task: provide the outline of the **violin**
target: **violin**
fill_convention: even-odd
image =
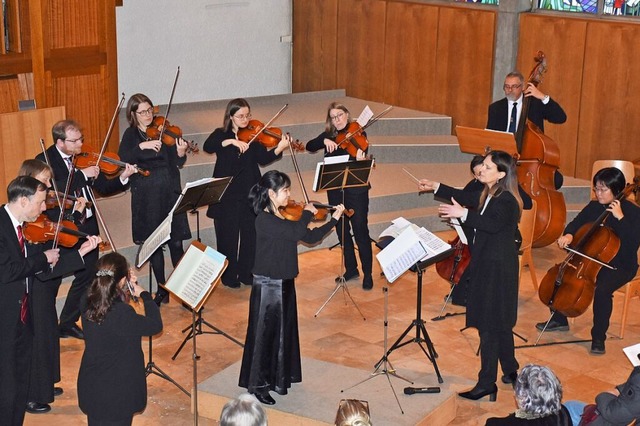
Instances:
[[[59,245],[69,248],[75,246],[81,237],[86,237],[90,234],[78,231],[77,227],[72,221],[66,220],[62,220],[61,224],[52,221],[43,213],[33,222],[24,223],[23,233],[26,240],[33,244],[39,244],[54,240],[57,230],[58,232],[58,241]]]
[[[56,191],[50,190],[47,193],[46,201],[45,199],[47,209],[51,209],[59,207],[58,201],[58,197],[61,197],[65,194],[58,192],[56,197]],[[72,195],[68,195],[64,202],[64,210],[72,209],[77,201],[77,197]],[[92,203],[87,200],[86,204],[86,208],[92,208]]]
[[[145,316],[146,312],[145,309],[144,304],[139,298],[134,295],[134,291],[131,283],[127,278],[126,284],[129,294],[128,301],[127,303],[133,308],[138,315]]]
[[[440,276],[449,282],[451,286],[457,285],[470,262],[471,256],[468,245],[463,243],[457,235],[454,240],[448,241],[454,250],[451,256],[436,263],[436,270],[439,276]]]
[[[591,304],[594,296],[596,280],[600,269],[604,266],[611,268],[607,263],[615,257],[620,247],[620,239],[611,228],[603,225],[611,212],[606,209],[594,222],[583,225],[576,233],[574,239],[575,243],[564,261],[548,270],[539,287],[539,299],[553,310],[559,312],[568,317],[576,317],[585,312]],[[615,199],[621,200],[637,190],[637,184],[628,184]]]
[[[126,167],[127,163],[120,161],[120,158],[117,154],[109,152],[103,152],[101,159],[99,154],[94,152],[82,152],[74,156],[74,166],[80,169],[98,165],[101,171],[108,176],[113,177],[121,170],[119,169]],[[150,172],[135,166],[136,172],[144,176],[149,176]]]
[[[239,129],[237,133],[238,140],[249,143],[254,140],[258,142],[266,148],[275,148],[281,140],[283,133],[281,129],[276,127],[267,127],[259,120],[254,119],[249,121],[247,127]],[[300,152],[305,150],[304,146],[297,140],[292,143],[294,149]]]
[[[357,121],[350,122],[342,131],[337,134],[335,141],[337,145],[348,152],[350,156],[357,157],[358,150],[365,152],[368,148],[369,144],[367,139],[363,132],[368,127],[374,123],[394,107],[390,106],[376,116],[372,118],[362,127]]]
[[[162,116],[156,116],[146,130],[146,134],[149,140],[161,140],[162,143],[168,146],[172,146],[176,144],[176,140],[182,138],[183,134],[181,128],[175,125],[171,125],[169,121]],[[187,144],[187,153],[197,153],[199,150],[197,143],[185,140]]]

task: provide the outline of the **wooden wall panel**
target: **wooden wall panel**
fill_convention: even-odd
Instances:
[[[560,125],[545,123],[545,133],[558,144],[561,156],[560,168],[564,174],[573,176],[576,171],[576,158],[578,146],[577,133],[581,114],[580,110],[581,98],[575,94],[581,93],[584,63],[585,38],[587,27],[587,21],[579,19],[571,19],[539,14],[526,14],[521,16],[517,68],[527,79],[535,64],[534,58],[538,50],[544,51],[547,61],[547,70],[539,87],[543,92],[548,94],[561,105],[567,114],[567,121]]]
[[[16,111],[18,100],[23,100],[17,76],[14,78],[9,77],[0,79],[0,113],[7,113]]]
[[[337,58],[337,88],[345,88],[348,96],[367,99],[374,101],[384,102],[383,84],[385,76],[384,71],[385,10],[387,2],[376,0],[341,0],[338,5]]]
[[[65,117],[64,107],[57,107],[10,113],[0,115],[0,142],[0,164],[2,168],[0,175],[0,204],[6,203],[6,187],[17,175],[18,170],[23,160],[35,157],[41,150],[39,141],[42,137],[48,147],[52,142],[51,129],[54,123]]]
[[[487,105],[491,102],[491,84],[493,72],[493,55],[496,26],[496,12],[492,9],[481,9],[458,7],[441,7],[438,28],[438,45],[435,54],[437,61],[435,99],[433,112],[452,116],[453,125],[460,124],[466,126],[483,128],[486,124]]]
[[[576,159],[576,175],[582,177],[590,177],[592,163],[599,159],[635,160],[640,158],[640,145],[637,138],[640,133],[640,123],[637,118],[640,107],[640,82],[638,78],[640,74],[640,57],[633,48],[640,39],[640,25],[627,23],[605,22],[590,22],[587,31],[583,77],[583,85],[580,98],[580,120],[578,136],[579,141]]]
[[[53,0],[49,2],[50,8],[49,10],[48,31],[51,35],[50,44],[51,49],[85,46],[96,45],[99,43],[99,33],[98,29],[103,18],[101,14],[102,10],[101,1],[71,0]]]
[[[430,111],[434,109],[434,94],[438,89],[435,77],[436,67],[436,54],[439,7],[411,3],[390,2],[387,7],[386,36],[384,48],[385,55],[384,76],[384,102],[409,108]]]
[[[337,20],[338,0],[293,0],[293,60],[292,89],[293,93],[300,92],[332,89],[336,88],[336,70]]]

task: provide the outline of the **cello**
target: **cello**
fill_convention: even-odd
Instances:
[[[554,176],[560,164],[560,154],[558,145],[554,140],[547,136],[532,122],[527,118],[531,101],[531,97],[524,96],[522,110],[515,137],[519,158],[517,164],[517,171],[518,181],[524,190],[537,204],[537,211],[534,228],[533,247],[545,247],[558,239],[564,229],[566,218],[566,207],[563,194],[555,189]],[[531,83],[536,86],[541,82],[542,75],[546,70],[546,59],[543,52],[538,51],[535,60],[537,64],[532,71],[526,84]]]
[[[620,247],[620,239],[609,227],[602,225],[612,212],[605,210],[594,222],[585,224],[577,231],[574,238],[576,242],[563,262],[552,267],[546,274],[539,286],[539,297],[541,301],[552,309],[568,317],[576,317],[585,312],[593,300],[597,275],[602,267],[613,268],[607,264],[615,257]],[[622,200],[632,193],[637,191],[637,184],[629,184],[616,196],[616,200]]]

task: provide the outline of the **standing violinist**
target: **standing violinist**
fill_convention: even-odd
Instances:
[[[620,241],[620,247],[616,255],[608,264],[616,269],[601,267],[596,279],[593,306],[593,326],[591,330],[592,341],[590,354],[604,354],[606,335],[612,310],[613,292],[634,278],[638,269],[638,260],[637,255],[640,244],[640,207],[625,198],[619,199],[625,187],[625,178],[623,173],[614,167],[600,169],[593,177],[593,190],[596,196],[596,200],[591,201],[566,227],[563,234],[557,241],[559,247],[564,248],[571,245],[578,230],[584,225],[594,222],[606,211],[611,212],[602,225],[611,228]],[[546,331],[563,331],[570,330],[566,316],[556,311],[548,323],[542,322],[535,325],[540,331],[546,326]]]
[[[225,110],[222,127],[215,129],[204,142],[203,150],[210,154],[217,154],[213,174],[213,178],[232,177],[231,181],[219,203],[210,205],[207,211],[207,216],[213,219],[218,251],[227,257],[228,265],[222,276],[222,281],[225,286],[238,289],[241,284],[251,285],[253,281],[252,271],[254,264],[256,245],[255,214],[248,198],[250,190],[261,178],[260,166],[268,165],[281,157],[284,150],[288,147],[291,140],[290,136],[285,134],[273,149],[268,149],[256,140],[248,144],[251,137],[240,140],[239,135],[242,129],[249,130],[252,116],[249,103],[245,99],[239,98],[229,101]]]
[[[529,100],[529,106],[527,118],[544,133],[544,120],[556,124],[563,124],[567,118],[566,114],[560,105],[548,95],[543,93],[538,87],[531,82],[526,82],[522,74],[516,70],[507,74],[503,86],[505,97],[489,105],[486,129],[515,133],[518,127],[525,97]],[[563,180],[562,175],[557,169],[554,176],[554,184],[557,190],[562,186]]]
[[[90,199],[90,192],[94,189],[102,195],[106,195],[121,191],[125,189],[130,176],[135,173],[135,168],[127,164],[118,178],[108,179],[96,165],[79,169],[74,163],[74,157],[82,152],[84,139],[80,125],[72,120],[62,120],[53,125],[52,132],[54,144],[46,150],[57,186],[61,192],[66,188],[68,180],[70,180],[69,194]],[[86,268],[76,273],[66,298],[59,322],[59,333],[61,338],[70,337],[82,339],[83,334],[77,323],[80,317],[80,305],[81,299],[93,277],[95,264],[98,259],[98,250],[89,253],[85,259]],[[99,229],[93,208],[87,208],[82,216],[79,231],[91,235],[99,235]],[[45,156],[41,153],[36,158],[45,162]]]
[[[441,204],[438,209],[441,216],[447,218],[459,218],[462,223],[474,229],[474,235],[470,242],[471,259],[465,273],[468,278],[468,288],[466,326],[475,328],[479,331],[481,365],[477,383],[471,390],[458,394],[463,398],[477,400],[487,395],[495,402],[497,394],[497,369],[499,361],[504,375],[503,382],[515,382],[519,365],[515,357],[512,331],[517,319],[518,293],[518,255],[514,237],[522,209],[522,201],[518,193],[515,160],[504,151],[492,151],[484,157],[482,169],[478,172],[478,180],[485,185],[481,193],[460,190],[426,179],[420,179],[419,186],[420,191],[433,191],[437,197],[449,200],[451,204]]]
[[[153,103],[146,95],[138,93],[131,96],[127,103],[126,114],[129,126],[124,132],[119,149],[119,155],[123,161],[134,163],[150,172],[149,176],[136,175],[131,177],[131,204],[133,241],[140,246],[145,241],[169,214],[182,190],[180,175],[180,170],[186,162],[188,145],[182,138],[176,138],[175,144],[170,146],[157,139],[152,139],[147,136],[147,130],[154,124]],[[170,238],[167,243],[174,268],[184,254],[183,241],[192,238],[186,213],[173,216]],[[169,302],[169,292],[159,285],[165,284],[164,255],[163,249],[158,249],[150,258],[151,266],[158,285],[159,284],[154,300],[158,305]]]
[[[370,185],[330,190],[327,193],[329,204],[333,205],[344,204],[346,209],[352,209],[355,213],[350,217],[342,216],[336,226],[337,235],[343,250],[345,271],[343,275],[336,277],[335,282],[346,281],[359,277],[358,267],[355,255],[354,238],[357,245],[363,275],[362,288],[369,291],[373,288],[372,267],[373,256],[368,224],[369,194]],[[325,157],[348,155],[350,160],[365,160],[367,152],[358,148],[356,156],[351,156],[343,146],[339,146],[336,142],[337,135],[347,133],[348,125],[352,122],[349,110],[343,105],[337,102],[333,102],[328,106],[325,124],[325,131],[315,138],[309,141],[306,145],[307,151],[314,152],[323,149]],[[360,135],[366,139],[366,135],[364,132]]]

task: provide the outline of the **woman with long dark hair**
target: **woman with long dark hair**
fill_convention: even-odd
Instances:
[[[150,293],[137,284],[137,278],[132,274],[125,258],[117,253],[110,253],[100,258],[96,266],[97,271],[88,291],[82,314],[82,322],[85,338],[85,350],[82,358],[78,379],[78,401],[81,409],[87,416],[89,426],[110,425],[130,425],[134,414],[143,411],[146,406],[147,396],[146,376],[143,352],[141,346],[141,336],[154,336],[162,330],[162,321],[159,309],[152,299]],[[145,315],[139,315],[129,303],[132,298],[139,299],[138,303],[144,303]]]
[[[497,393],[496,381],[498,360],[504,373],[503,381],[515,380],[519,366],[515,357],[512,330],[517,320],[518,276],[518,256],[515,238],[522,209],[522,201],[518,193],[515,160],[504,151],[492,151],[485,156],[477,178],[483,185],[482,192],[466,192],[426,179],[419,180],[419,190],[424,191],[434,190],[435,196],[450,202],[439,206],[440,216],[447,218],[458,218],[466,225],[474,229],[474,237],[470,242],[471,259],[466,272],[468,279],[466,325],[477,329],[480,337],[481,368],[478,374],[478,381],[475,387],[469,391],[460,393],[460,397],[476,400],[488,395],[491,401],[495,401]]]

